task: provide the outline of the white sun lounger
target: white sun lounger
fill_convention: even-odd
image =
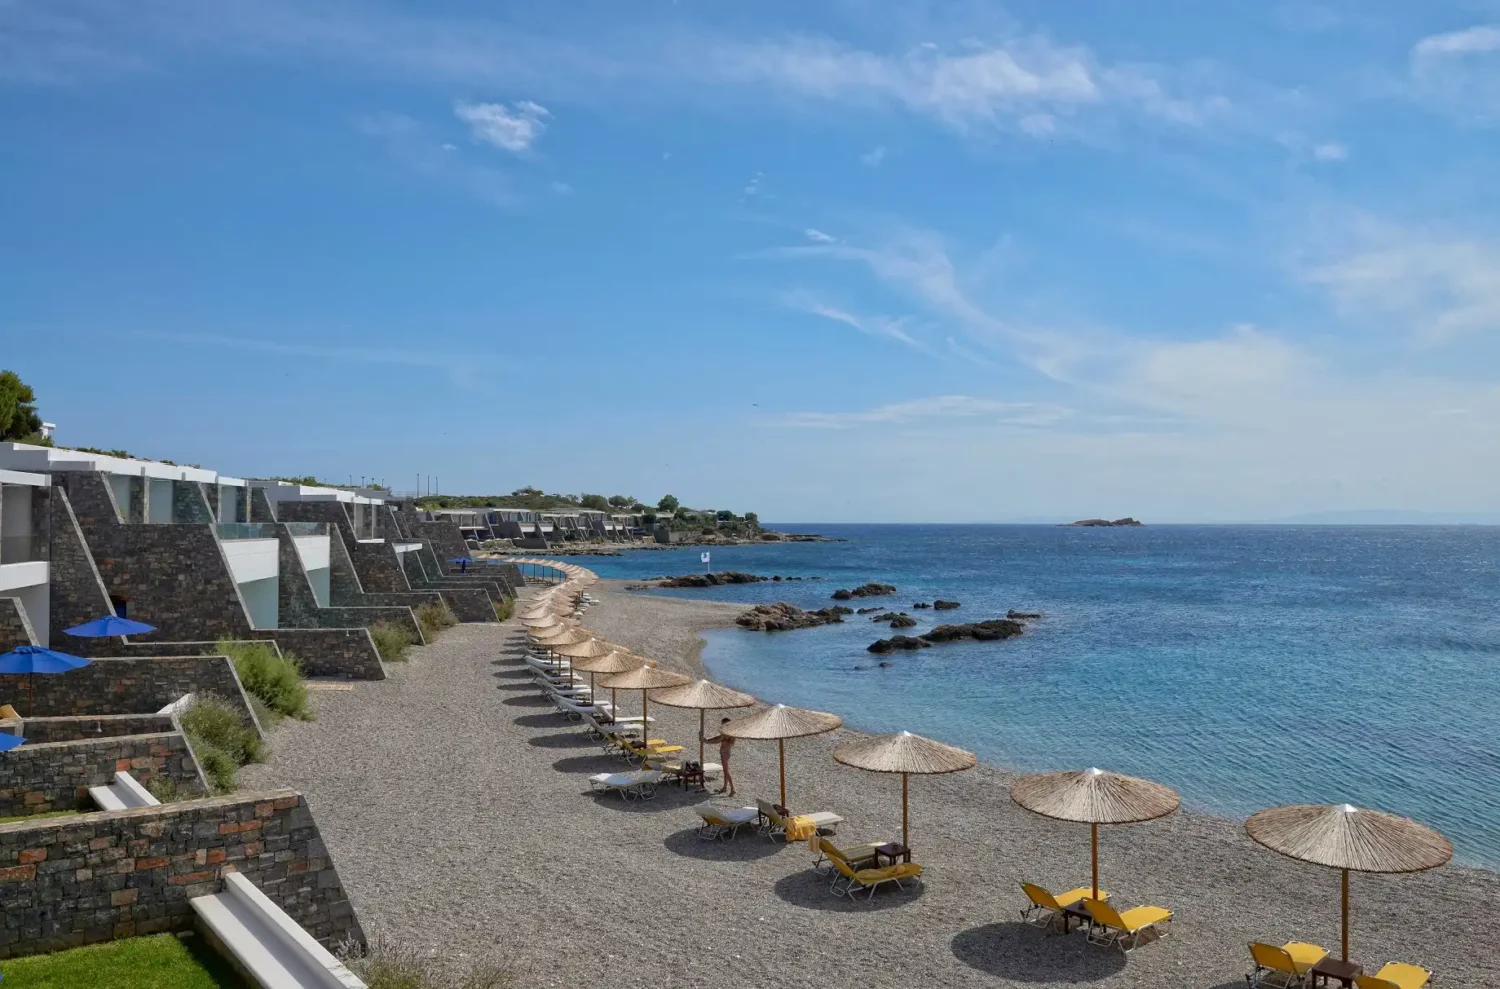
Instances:
[[[591,790],[618,792],[623,799],[649,799],[655,795],[656,788],[663,778],[663,773],[653,770],[639,770],[634,772],[620,773],[600,773],[589,777]]]
[[[584,716],[607,715],[611,707],[608,703],[592,704],[579,704],[576,699],[560,695],[554,695],[554,701],[560,713],[565,713],[571,720],[581,720]]]
[[[695,808],[703,823],[698,830],[699,837],[705,840],[728,840],[736,835],[741,828],[755,823],[760,816],[758,809],[754,807],[727,808],[710,806]]]

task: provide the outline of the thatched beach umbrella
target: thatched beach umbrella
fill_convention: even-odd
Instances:
[[[1344,805],[1290,805],[1259,811],[1245,823],[1250,838],[1286,857],[1341,870],[1342,960],[1349,960],[1349,872],[1402,873],[1422,871],[1443,865],[1452,857],[1452,846],[1441,834],[1408,818]]]
[[[528,617],[521,620],[523,625],[532,630],[543,630],[563,625],[565,620],[554,613],[550,611],[539,617]]]
[[[699,765],[704,763],[704,744],[706,711],[710,709],[727,709],[753,706],[757,700],[751,695],[737,691],[705,679],[699,679],[690,683],[654,691],[652,699],[667,706],[689,709],[698,709],[700,714],[699,748]]]
[[[1010,792],[1013,800],[1024,808],[1045,817],[1091,825],[1092,892],[1096,899],[1099,893],[1098,864],[1098,825],[1134,823],[1156,819],[1173,813],[1180,804],[1180,797],[1174,790],[1162,784],[1092,768],[1082,771],[1051,772],[1023,777],[1013,782]]]
[[[779,704],[723,726],[720,733],[736,738],[770,740],[778,740],[780,805],[786,808],[785,757],[785,741],[790,738],[804,737],[829,732],[841,726],[843,720],[835,714],[802,709]]]
[[[842,764],[872,772],[900,773],[902,778],[902,844],[908,846],[908,799],[910,774],[931,775],[949,774],[973,768],[978,762],[973,753],[906,731],[897,734],[868,737],[845,743],[834,750],[833,758]]]
[[[556,654],[574,659],[599,658],[619,648],[595,636],[591,636],[581,641],[559,645],[551,650]]]
[[[575,671],[589,672],[590,678],[590,692],[592,697],[595,688],[595,674],[614,675],[630,671],[646,665],[646,661],[642,658],[623,650],[617,649],[599,657],[585,658],[574,661],[571,668]],[[611,695],[611,710],[615,709],[617,698],[613,689]]]
[[[601,681],[602,685],[613,689],[640,689],[642,696],[642,738],[649,738],[649,704],[648,691],[655,689],[678,686],[690,682],[690,678],[682,674],[660,669],[650,663],[632,670],[609,677]]]

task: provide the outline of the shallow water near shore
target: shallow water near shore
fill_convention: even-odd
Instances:
[[[824,526],[808,527],[848,541],[713,548],[713,569],[826,578],[655,593],[725,601],[787,601],[810,609],[827,606],[833,589],[877,580],[896,584],[897,595],[847,603],[906,611],[917,619],[916,635],[936,624],[998,617],[1010,608],[1045,612],[1023,637],[995,643],[955,643],[880,658],[865,648],[891,631],[856,614],[835,626],[787,633],[707,632],[703,661],[715,677],[765,699],[835,711],[857,728],[873,731],[911,729],[973,750],[989,763],[1029,770],[1097,765],[1170,783],[1195,807],[1236,817],[1279,803],[1345,801],[1417,817],[1450,837],[1461,862],[1500,869],[1500,529],[1480,527],[1153,526],[1139,529],[1082,529],[1047,526]],[[638,578],[703,571],[696,548],[577,559],[605,577]],[[962,602],[960,610],[938,613],[910,607],[940,596]]]

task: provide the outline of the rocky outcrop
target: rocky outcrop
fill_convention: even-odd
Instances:
[[[1041,612],[1032,612],[1010,609],[1007,613],[1006,618],[1013,620],[1019,621],[1038,620],[1044,616]]]
[[[738,617],[735,624],[749,630],[770,632],[815,627],[827,624],[842,622],[842,614],[852,613],[846,608],[831,608],[814,611],[807,611],[785,602],[758,605]]]
[[[969,639],[980,641],[994,641],[1009,638],[1024,632],[1026,625],[1020,620],[1010,616],[1002,619],[994,619],[975,623],[938,626],[921,636],[913,637],[897,635],[887,639],[878,640],[867,647],[869,652],[883,654],[898,650],[913,650],[927,648],[934,644]]]
[[[886,622],[893,628],[903,628],[914,627],[918,622],[904,612],[889,611],[882,614],[873,616],[870,620],[874,622]]]
[[[918,602],[912,605],[913,609],[931,609],[932,605],[930,603]]]
[[[1096,518],[1080,520],[1064,525],[1080,527],[1139,527],[1145,524],[1131,517],[1125,517],[1119,519],[1111,520]]]
[[[890,595],[896,593],[897,588],[893,585],[881,583],[870,582],[853,589],[837,589],[832,596],[834,600],[848,600],[852,598],[861,598]]]
[[[657,586],[664,588],[698,588],[764,582],[771,578],[738,571],[722,571],[660,578]]]
[[[958,609],[962,605],[958,602],[938,599],[933,602],[932,607],[936,610],[951,610]]]
[[[880,611],[880,607],[868,607],[866,608],[860,608],[855,612],[862,615]]]

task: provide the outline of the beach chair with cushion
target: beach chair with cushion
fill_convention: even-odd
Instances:
[[[1419,966],[1396,962],[1389,962],[1373,975],[1360,975],[1355,978],[1356,989],[1421,989],[1433,979],[1433,972]]]
[[[1170,910],[1154,906],[1138,906],[1119,913],[1107,901],[1085,898],[1083,902],[1093,921],[1088,933],[1089,942],[1102,945],[1114,945],[1127,953],[1137,947],[1143,934],[1154,930],[1159,938],[1166,935],[1162,926],[1170,921],[1173,915]]]
[[[838,872],[832,863],[834,859],[840,859],[853,870],[857,871],[874,865],[876,860],[875,849],[886,842],[869,842],[841,848],[826,837],[818,836],[816,843],[818,855],[814,862],[814,869],[820,871],[826,865],[830,873],[837,877]]]
[[[19,713],[15,710],[13,706],[7,703],[0,706],[0,720],[13,720],[20,719]]]
[[[761,826],[762,832],[772,839],[778,836],[785,838],[790,817],[807,817],[820,833],[825,829],[832,831],[836,825],[844,820],[841,816],[831,812],[817,812],[810,814],[783,815],[778,812],[775,805],[767,801],[757,799],[757,807],[764,821]]]
[[[1247,975],[1247,981],[1251,989],[1262,987],[1284,989],[1311,985],[1311,969],[1329,955],[1327,950],[1317,945],[1301,942],[1289,942],[1280,947],[1266,943],[1256,942],[1249,945],[1255,969]]]
[[[649,758],[642,763],[646,768],[657,769],[678,783],[684,783],[688,774],[689,762],[681,759]],[[719,776],[722,772],[722,765],[717,763],[704,762],[699,767],[703,781]]]
[[[1064,916],[1065,909],[1093,895],[1092,887],[1079,887],[1057,895],[1032,883],[1021,882],[1022,887],[1030,902],[1020,913],[1023,922],[1045,929],[1050,927]],[[1099,899],[1105,901],[1110,897],[1107,891],[1099,890]]]
[[[869,890],[867,900],[872,899],[876,889],[886,883],[893,883],[903,891],[907,888],[902,880],[919,881],[924,867],[914,863],[902,863],[878,869],[874,868],[855,870],[842,859],[831,858],[836,874],[829,888],[836,895],[846,895],[852,898],[861,890]]]
[[[760,815],[755,807],[728,808],[718,807],[700,807],[695,809],[703,822],[698,831],[698,836],[704,840],[728,840],[736,835],[740,828],[754,823]]]
[[[651,770],[639,770],[634,772],[620,773],[600,773],[589,777],[590,789],[594,791],[617,792],[624,800],[637,799],[649,799],[655,795],[656,788],[663,778],[662,773]]]
[[[683,751],[682,745],[668,745],[664,739],[657,738],[635,739],[623,736],[619,741],[626,761],[641,764],[648,758],[672,755]]]

